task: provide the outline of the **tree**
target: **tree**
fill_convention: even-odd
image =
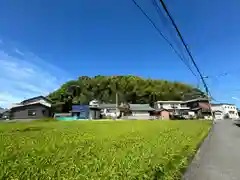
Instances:
[[[118,94],[119,103],[123,102],[134,103],[147,103],[153,105],[154,102],[160,100],[184,100],[187,98],[204,97],[205,95],[202,91],[193,87],[189,85],[177,82],[171,82],[164,80],[145,79],[135,76],[96,76],[91,78],[86,76],[82,76],[75,80],[69,81],[65,83],[57,90],[49,94],[49,98],[55,103],[64,102],[66,106],[70,106],[64,110],[71,109],[70,104],[88,104],[91,100],[96,99],[101,102],[110,103],[115,103],[116,97],[116,91]]]

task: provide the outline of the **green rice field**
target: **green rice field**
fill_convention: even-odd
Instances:
[[[148,121],[140,120],[138,121],[83,121],[61,122],[37,122],[15,123],[0,123],[0,179],[42,180],[59,179],[74,180],[72,179],[89,180],[105,180],[167,179],[167,180],[180,179],[183,171],[189,163],[189,157],[193,156],[197,148],[207,134],[211,126],[211,121]]]

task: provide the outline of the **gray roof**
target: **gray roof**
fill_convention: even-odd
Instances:
[[[9,110],[7,109],[0,109],[0,114],[4,113],[5,112]]]
[[[129,104],[131,112],[132,111],[154,111],[155,109],[150,107],[149,104]]]
[[[193,99],[184,101],[184,103],[192,102],[199,101],[209,101],[209,99],[205,98],[195,98],[197,99]]]
[[[41,95],[39,96],[33,97],[22,101],[21,103],[23,103],[23,104],[29,101],[38,100],[39,99],[43,99],[48,102],[51,103],[49,102],[53,102],[51,100]]]

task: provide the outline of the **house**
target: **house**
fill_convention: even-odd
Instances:
[[[108,104],[102,103],[104,104],[100,104],[99,107],[101,110],[101,115],[105,117],[107,117],[116,118],[120,116],[120,112],[118,106],[119,105],[113,104]]]
[[[188,100],[183,102],[183,104],[191,109],[191,111],[195,112],[196,116],[199,118],[211,119],[212,117],[211,112],[211,108],[209,103],[209,99],[205,98],[195,98],[197,99]]]
[[[10,119],[40,119],[46,117],[50,117],[51,115],[51,101],[46,98],[47,97],[42,96],[39,96],[28,99],[27,99],[19,103],[13,104],[12,104],[10,109],[9,114]]]
[[[69,112],[73,115],[72,116],[77,118],[78,119],[88,119],[89,115],[89,106],[87,105],[72,105],[72,110]]]
[[[5,119],[9,118],[9,110],[7,109],[0,108],[0,119]]]
[[[119,106],[115,104],[100,103],[98,100],[93,100],[89,102],[89,106],[91,111],[90,115],[92,116],[90,117],[96,117],[93,119],[97,118],[98,119],[102,117],[102,116],[107,118],[107,117],[111,118],[115,118],[120,117],[120,113]],[[100,115],[98,111],[100,110]]]
[[[157,119],[170,119],[170,114],[168,110],[166,109],[159,109],[155,111],[155,115],[159,118]]]
[[[189,106],[188,108],[186,104],[184,101],[157,101],[154,105],[155,108],[157,112],[161,112],[168,113],[165,111],[169,111],[168,112],[171,117],[176,116],[190,116],[192,112]]]
[[[80,105],[73,105],[72,107],[72,111],[70,111],[73,117],[77,117],[74,119],[78,120],[83,119],[100,119],[101,117],[101,108],[97,106]]]
[[[211,107],[213,111],[214,112],[218,112],[218,115],[220,111],[222,116],[221,119],[227,118],[226,119],[230,118],[228,119],[238,119],[239,117],[237,107],[233,104],[223,103],[219,103],[221,104],[212,104]]]
[[[150,107],[149,104],[129,104],[130,114],[128,117],[128,119],[153,119],[154,115],[155,109]]]
[[[206,98],[196,98],[198,99],[194,99],[185,101],[157,101],[154,105],[155,109],[157,110],[161,109],[165,109],[169,111],[171,117],[172,116],[181,116],[185,118],[196,118],[194,117],[202,118],[207,118],[211,117],[211,112],[209,102],[210,101]]]
[[[72,108],[72,110],[67,113],[55,113],[54,116],[57,120],[66,121],[79,120],[98,119],[102,118],[100,117],[100,113],[101,109],[99,107],[93,106],[93,107],[86,105],[73,105]]]

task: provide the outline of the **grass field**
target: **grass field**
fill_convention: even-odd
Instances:
[[[0,179],[46,180],[51,179],[87,179],[91,180],[106,179],[112,180],[119,179],[123,180],[128,179],[179,179],[181,175],[181,170],[188,165],[188,157],[194,154],[198,145],[207,134],[211,126],[210,121],[104,121],[96,122],[92,121],[76,122],[41,122],[19,123],[0,123]]]

